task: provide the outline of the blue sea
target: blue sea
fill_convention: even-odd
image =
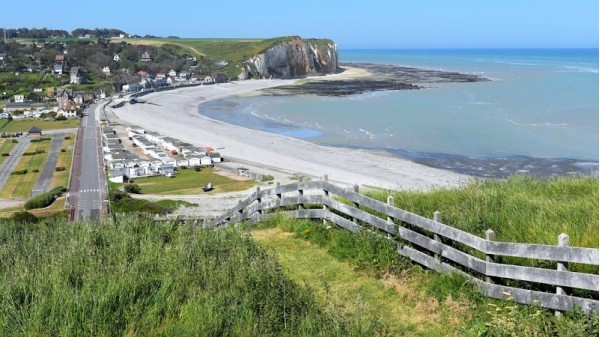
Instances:
[[[597,173],[599,127],[598,49],[487,49],[482,50],[340,50],[340,62],[366,62],[476,74],[492,80],[488,82],[429,84],[422,90],[372,92],[344,97],[296,96],[268,96],[234,97],[202,104],[198,111],[208,117],[234,124],[299,138],[324,145],[381,150],[428,165],[481,176],[504,176],[516,173],[529,173],[541,176],[570,173]]]

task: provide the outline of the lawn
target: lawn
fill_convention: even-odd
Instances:
[[[135,179],[135,183],[139,185],[143,194],[170,194],[174,195],[181,194],[189,194],[220,193],[245,190],[254,186],[254,181],[238,181],[215,174],[214,169],[206,168],[200,172],[196,172],[191,169],[184,169],[177,172],[176,176],[172,178],[163,176]],[[212,183],[214,188],[211,192],[203,192],[202,189],[207,183]]]
[[[42,131],[51,130],[67,129],[71,129],[79,127],[80,120],[78,118],[62,121],[45,121],[37,119],[13,120],[0,129],[0,132],[27,132],[33,126],[39,127]]]
[[[76,138],[76,134],[69,134],[70,139],[64,140],[61,149],[65,149],[65,152],[59,152],[56,167],[65,167],[66,169],[65,171],[54,172],[50,186],[50,189],[60,186],[67,187],[69,183],[69,179],[70,169],[72,161],[73,151]]]
[[[51,145],[51,140],[32,143],[25,152],[34,152],[37,150],[43,150],[43,153],[32,155],[22,156],[15,170],[15,171],[27,169],[27,173],[23,175],[10,175],[5,185],[0,193],[0,198],[9,199],[15,198],[22,199],[26,199],[31,196],[31,192],[37,181],[40,175],[47,158]],[[40,172],[32,172],[37,169]]]
[[[13,149],[16,144],[12,142],[12,139],[2,138],[0,138],[0,154],[5,153],[9,153]],[[3,156],[0,156],[0,165],[3,164],[7,157]]]

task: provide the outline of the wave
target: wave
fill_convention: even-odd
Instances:
[[[520,126],[533,127],[554,127],[561,128],[570,126],[570,124],[568,123],[553,123],[549,122],[539,123],[520,123],[515,121],[511,119],[507,119],[506,121],[514,125]]]
[[[599,72],[598,68],[579,66],[563,66],[563,67],[559,69],[566,69],[561,71],[562,70],[556,71],[559,72],[565,72],[584,73],[591,73],[598,74]]]

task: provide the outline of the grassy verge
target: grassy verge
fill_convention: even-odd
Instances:
[[[380,336],[387,334],[359,325],[342,315],[319,306],[309,289],[291,282],[284,274],[280,265],[250,238],[236,230],[195,230],[187,226],[156,224],[131,217],[116,222],[80,223],[71,224],[60,222],[23,225],[8,222],[0,226],[0,280],[0,336],[20,335],[47,336],[59,335],[138,336]]]
[[[279,227],[279,229],[256,229],[252,235],[266,248],[274,251],[287,273],[295,282],[310,284],[320,302],[332,303],[353,316],[364,316],[393,335],[445,336],[450,335],[483,336],[596,336],[598,328],[598,315],[582,315],[578,310],[567,313],[563,320],[557,320],[553,312],[532,306],[517,305],[512,302],[491,299],[481,296],[466,279],[457,275],[444,275],[418,267],[396,254],[394,245],[382,238],[369,233],[353,234],[345,230],[315,222],[293,220],[281,216],[259,225],[263,228]]]
[[[47,140],[45,141],[31,143],[27,150],[24,152],[30,152],[43,151],[43,153],[32,155],[26,155],[22,156],[14,171],[27,169],[27,173],[22,175],[10,175],[6,183],[0,193],[0,198],[7,199],[16,198],[23,199],[30,198],[32,190],[40,176],[44,165],[47,159],[49,150],[51,146],[51,140]],[[34,170],[38,170],[38,172],[34,172]]]
[[[504,181],[487,181],[452,190],[439,190],[431,193],[409,192],[391,192],[397,207],[431,218],[436,210],[442,212],[443,222],[484,238],[486,229],[495,230],[497,241],[507,241],[556,245],[558,236],[562,233],[567,233],[570,237],[570,245],[597,248],[599,233],[599,209],[598,178],[558,178],[543,180],[526,177],[514,177]],[[385,202],[388,194],[381,192],[371,192],[369,196]]]
[[[68,186],[69,182],[70,167],[71,166],[76,134],[70,134],[70,139],[63,140],[63,143],[57,159],[56,167],[65,167],[65,170],[56,172],[53,173],[52,180],[50,185],[50,189],[60,186]],[[66,150],[63,153],[62,149]]]
[[[9,153],[13,149],[16,144],[12,142],[12,139],[6,138],[0,138],[0,154],[5,153]],[[4,162],[8,158],[4,156],[0,156],[0,165],[4,163]]]
[[[179,171],[174,178],[162,176],[136,179],[135,182],[140,186],[142,194],[164,194],[169,195],[188,194],[211,193],[218,193],[238,191],[244,190],[250,188],[255,185],[253,181],[238,181],[215,174],[213,169],[208,168],[196,173],[193,169],[184,169]],[[208,183],[212,183],[214,187],[213,191],[203,193],[202,188]]]
[[[39,127],[43,132],[49,130],[71,129],[79,127],[80,119],[71,119],[63,121],[45,121],[38,119],[26,119],[24,120],[13,120],[0,129],[0,132],[27,132],[34,126]]]

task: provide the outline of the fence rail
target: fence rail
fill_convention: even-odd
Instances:
[[[567,311],[579,305],[584,312],[599,311],[598,292],[599,288],[598,275],[569,271],[568,263],[599,265],[599,249],[568,246],[568,236],[561,234],[558,246],[494,241],[494,233],[488,229],[485,239],[441,223],[441,215],[437,211],[432,220],[393,206],[393,198],[389,197],[387,203],[381,202],[329,183],[326,178],[322,181],[301,182],[285,185],[281,185],[265,190],[258,189],[246,198],[220,216],[204,223],[204,227],[217,227],[246,220],[252,223],[257,223],[272,215],[274,211],[283,212],[294,218],[323,219],[353,232],[364,230],[376,231],[397,242],[397,253],[428,268],[445,273],[460,273],[472,280],[480,293],[490,297],[502,299],[510,298],[516,302],[524,304],[532,304],[559,311]],[[505,256],[552,261],[556,263],[556,269],[512,265],[499,262],[496,256]],[[507,286],[502,284],[506,279],[535,284],[543,284],[553,286],[556,293]],[[566,289],[576,288],[595,292],[595,299],[566,295]],[[282,210],[293,206],[298,206],[297,210]],[[340,198],[348,200],[349,204],[342,202]],[[307,204],[313,205],[308,209],[304,209]]]

